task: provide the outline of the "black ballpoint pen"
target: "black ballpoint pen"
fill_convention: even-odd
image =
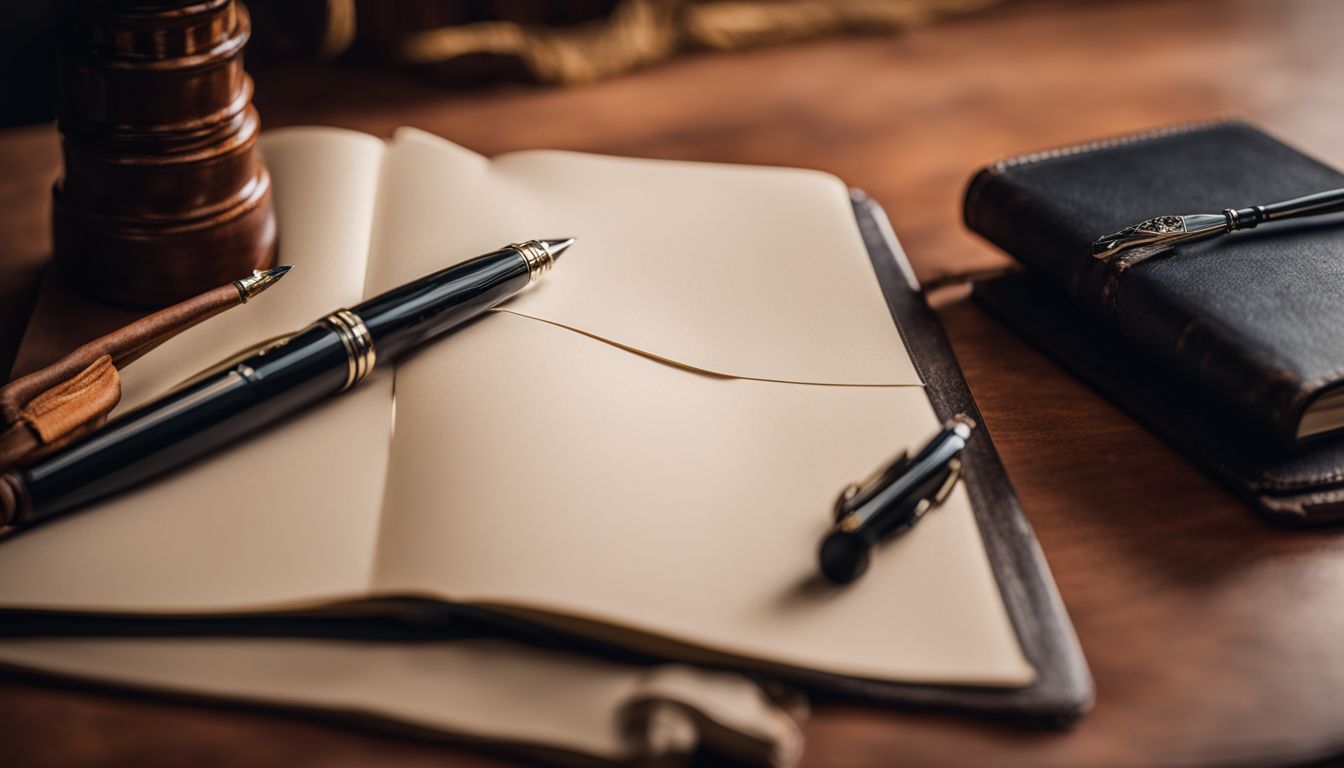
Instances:
[[[296,411],[353,386],[380,364],[477,316],[535,282],[574,241],[570,240],[535,240],[509,246],[434,273],[370,299],[349,309],[340,309],[300,331],[242,356],[154,401],[116,419],[81,440],[28,466],[0,473],[0,526],[28,526],[138,484],[225,446]]]
[[[834,526],[823,540],[818,553],[820,568],[825,577],[838,584],[846,584],[859,578],[868,568],[871,550],[879,541],[908,531],[930,510],[944,501],[961,475],[961,454],[976,424],[967,416],[958,413],[911,459],[904,452],[865,482],[847,486],[836,500]]]

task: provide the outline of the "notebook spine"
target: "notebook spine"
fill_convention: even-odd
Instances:
[[[1036,273],[1049,279],[1071,296],[1078,297],[1079,282],[1071,265],[1072,260],[1059,244],[1068,241],[1068,236],[1049,213],[1033,203],[1032,197],[1014,188],[1009,176],[997,165],[981,169],[970,182],[963,203],[963,218],[966,226]]]

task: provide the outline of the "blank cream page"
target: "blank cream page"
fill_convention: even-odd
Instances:
[[[876,679],[1004,685],[1024,685],[1033,679],[999,595],[967,499],[960,490],[910,534],[880,547],[865,578],[845,589],[826,588],[816,577],[816,547],[828,527],[835,493],[905,447],[914,446],[939,427],[922,388],[797,385],[710,376],[667,365],[551,324],[497,312],[401,364],[397,378],[397,421],[374,587],[377,593],[430,595],[485,604],[565,614],[631,628],[737,656]]]
[[[360,595],[367,587],[380,509],[391,422],[391,376],[374,376],[360,388],[223,452],[138,489],[6,540],[0,547],[0,606],[69,610],[199,612],[250,608]],[[152,398],[213,363],[260,340],[300,328],[337,307],[359,301],[363,287],[368,240],[383,143],[371,136],[328,129],[300,129],[268,133],[261,142],[273,179],[282,258],[296,268],[258,298],[183,333],[130,366],[125,372],[122,410]]]
[[[369,293],[516,240],[576,235],[579,241],[544,279],[496,313],[421,351],[398,367],[396,424],[374,580],[375,593],[423,594],[620,625],[728,654],[861,677],[1012,686],[1033,680],[999,595],[967,500],[960,491],[912,534],[884,546],[863,581],[841,591],[817,583],[815,553],[837,491],[939,427],[876,283],[843,183],[811,171],[620,159],[559,152],[526,152],[490,160],[423,132],[402,130],[389,146],[370,260]]]
[[[920,384],[875,280],[842,181],[810,170],[616,158],[557,151],[518,152],[490,160],[424,132],[402,128],[389,145],[370,262],[369,293],[377,293],[466,258],[527,239],[576,236],[579,242],[564,255],[563,263],[533,289],[506,304],[507,310],[573,328],[693,368],[742,378],[839,384]]]

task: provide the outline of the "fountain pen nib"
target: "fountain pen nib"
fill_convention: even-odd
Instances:
[[[1170,246],[1204,240],[1234,231],[1236,227],[1233,218],[1226,212],[1222,214],[1166,215],[1155,217],[1097,239],[1092,246],[1092,257],[1102,261],[1108,261],[1126,252],[1140,252],[1146,258]]]
[[[281,279],[294,266],[287,264],[264,270],[254,270],[250,276],[234,281],[234,285],[237,289],[242,303],[245,303],[259,294]]]
[[[540,241],[549,253],[552,259],[558,259],[562,253],[575,243],[576,238],[570,237],[561,239],[544,239]]]

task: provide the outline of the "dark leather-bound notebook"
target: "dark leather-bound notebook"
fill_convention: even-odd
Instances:
[[[1278,224],[1171,249],[1138,263],[1094,260],[1089,246],[1097,237],[1158,215],[1202,213],[1271,202],[1344,186],[1344,175],[1245,123],[1226,121],[1173,128],[1006,160],[981,170],[971,182],[965,197],[966,225],[1020,261],[1026,272],[976,285],[976,298],[1025,337],[1122,406],[1263,512],[1283,520],[1314,522],[1344,517],[1344,439],[1338,431],[1340,386],[1344,370],[1344,221],[1338,216]]]
[[[570,233],[582,244],[547,280],[478,321],[375,374],[352,391],[188,469],[0,543],[0,624],[13,632],[375,635],[381,641],[490,632],[621,659],[678,661],[792,683],[821,695],[1005,714],[1055,723],[1079,716],[1091,703],[1091,681],[1069,621],[986,431],[976,431],[965,453],[965,480],[916,529],[883,545],[863,579],[841,590],[824,584],[816,558],[838,492],[960,411],[980,420],[949,345],[877,207],[833,177],[813,171],[641,160],[533,150],[489,159],[423,132],[404,130],[387,142],[361,134],[315,128],[278,130],[262,142],[275,181],[285,260],[295,262],[294,275],[250,304],[175,337],[125,370],[124,398],[129,408],[252,340],[273,336],[331,310],[528,231]],[[53,325],[41,301],[32,328]],[[240,481],[260,477],[267,483],[254,491]],[[124,665],[107,677],[127,681]]]

